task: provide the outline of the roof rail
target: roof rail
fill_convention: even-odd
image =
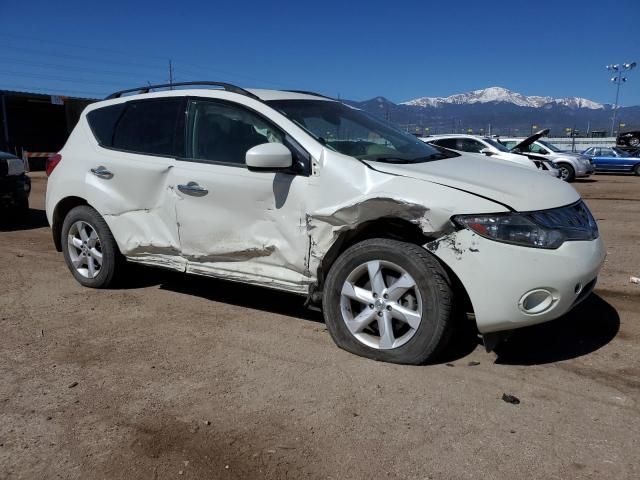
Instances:
[[[333,98],[325,95],[310,91],[300,90],[282,90],[284,91],[294,93],[304,94],[316,96],[332,100],[336,100]]]
[[[149,93],[150,90],[165,88],[170,88],[180,86],[195,86],[199,85],[208,86],[213,86],[222,88],[223,90],[239,94],[258,100],[261,98],[246,90],[231,84],[222,82],[202,81],[194,81],[192,82],[182,82],[166,84],[148,85],[141,87],[123,90],[115,92],[105,98],[108,99],[120,98],[123,94],[128,93],[136,92],[140,94]]]

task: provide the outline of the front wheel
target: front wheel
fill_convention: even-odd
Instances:
[[[561,163],[557,165],[560,172],[560,178],[566,182],[570,182],[574,181],[575,177],[575,172],[574,168],[570,165],[565,163]]]
[[[640,176],[640,163],[636,165],[634,169],[634,173],[636,176]]]
[[[323,311],[327,327],[337,346],[358,355],[376,360],[404,364],[422,364],[434,358],[446,346],[452,326],[451,309],[453,295],[450,281],[446,272],[433,256],[423,248],[413,244],[387,239],[370,239],[354,245],[341,254],[329,271],[324,288]]]
[[[114,284],[117,275],[122,269],[122,258],[116,243],[110,230],[105,221],[95,209],[84,205],[73,208],[64,219],[61,235],[61,241],[64,257],[68,267],[77,281],[84,286],[92,288],[107,288]]]

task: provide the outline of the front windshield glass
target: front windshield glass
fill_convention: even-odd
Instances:
[[[562,150],[560,149],[554,145],[548,142],[540,140],[539,140],[536,142],[542,145],[548,149],[554,152],[559,152]]]
[[[484,137],[483,140],[484,142],[489,144],[493,147],[501,151],[506,152],[511,151],[502,144],[490,138],[488,138]]]
[[[402,132],[358,109],[353,108],[339,102],[319,100],[274,100],[267,103],[293,121],[317,139],[327,147],[340,153],[360,159],[393,163],[417,163],[457,156],[459,155],[427,144],[413,136]]]

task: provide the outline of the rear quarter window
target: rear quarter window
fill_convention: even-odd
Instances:
[[[126,105],[124,102],[120,104],[114,105],[97,109],[92,111],[87,114],[87,120],[94,135],[100,145],[106,147],[112,147],[115,126],[125,109]]]
[[[184,101],[182,97],[173,98],[136,101],[128,103],[126,109],[117,122],[113,136],[112,148],[131,152],[155,155],[170,156],[182,156],[184,148],[184,134],[177,134],[180,116],[184,117]]]

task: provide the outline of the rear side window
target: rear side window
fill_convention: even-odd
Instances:
[[[101,146],[108,147],[112,147],[113,143],[113,138],[115,126],[125,109],[126,105],[127,104],[123,103],[93,110],[87,114],[87,120],[94,135]]]
[[[128,103],[126,108],[116,123],[111,147],[115,149],[138,153],[167,156],[181,156],[183,152],[184,136],[181,129],[182,122],[180,116],[184,117],[183,98],[168,98],[166,99],[136,101]]]
[[[446,148],[455,149],[457,148],[456,143],[456,139],[454,138],[450,138],[448,139],[443,139],[437,140],[433,142],[435,144]]]

